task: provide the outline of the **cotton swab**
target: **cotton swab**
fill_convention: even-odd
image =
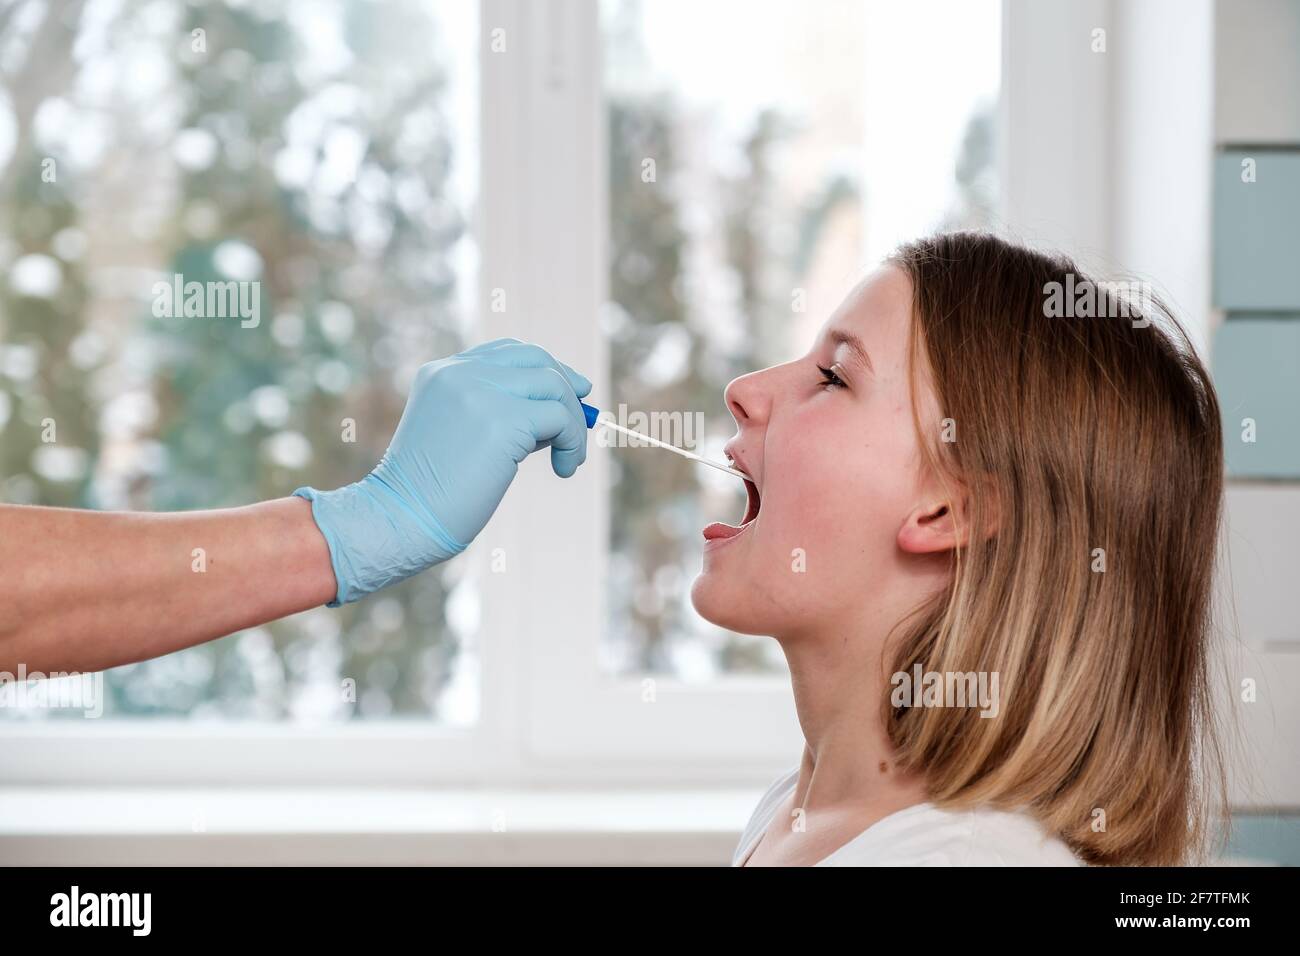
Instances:
[[[589,430],[598,424],[622,434],[647,443],[653,446],[667,450],[694,461],[708,466],[743,480],[750,480],[748,476],[738,470],[700,456],[676,446],[645,435],[606,419],[599,418],[600,410],[585,403],[581,403]]]

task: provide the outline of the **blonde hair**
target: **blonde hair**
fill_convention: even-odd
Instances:
[[[1068,317],[1046,307],[1049,289],[1081,289],[1088,280],[1066,257],[1046,255],[985,234],[953,232],[906,244],[890,260],[910,277],[913,289],[912,379],[915,398],[919,371],[929,380],[956,441],[940,441],[940,423],[916,421],[928,468],[965,495],[964,522],[971,529],[991,528],[955,551],[950,585],[900,625],[891,656],[895,672],[997,673],[1001,711],[992,720],[961,708],[886,707],[886,727],[903,766],[923,772],[933,802],[958,808],[980,804],[1028,810],[1089,864],[1178,865],[1211,850],[1211,825],[1226,802],[1226,778],[1210,687],[1211,596],[1223,497],[1222,439],[1218,403],[1208,374],[1176,319],[1154,298],[1145,312],[1099,285],[1092,314]]]

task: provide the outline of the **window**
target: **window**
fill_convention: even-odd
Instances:
[[[418,362],[502,334],[541,342],[590,375],[602,409],[702,415],[701,450],[714,458],[733,429],[721,392],[732,376],[800,353],[837,302],[887,248],[932,226],[987,223],[994,207],[999,6],[990,0],[952,4],[581,2],[402,0],[382,5],[336,0],[86,6],[76,47],[40,40],[68,61],[23,70],[45,0],[26,0],[0,37],[0,161],[1,260],[0,493],[6,501],[169,510],[235,504],[359,479],[381,456]],[[761,780],[797,751],[800,738],[774,643],[720,632],[696,618],[688,600],[704,520],[740,513],[739,488],[645,448],[595,448],[575,479],[556,481],[542,455],[528,460],[494,520],[461,558],[358,606],[313,612],[110,676],[110,716],[160,720],[0,722],[14,779],[223,782],[589,779]],[[260,327],[202,326],[151,315],[153,281],[180,272],[188,279],[256,277],[264,290]],[[57,419],[58,443],[40,442],[43,418]],[[43,158],[55,159],[57,179],[40,180]],[[355,704],[338,695],[345,679],[356,680]],[[340,439],[346,418],[356,421],[356,442]],[[932,28],[902,31],[901,16]]]
[[[352,2],[260,2],[92,4],[65,26],[56,15],[64,5],[34,1],[17,5],[5,36],[0,159],[4,159],[0,272],[6,274],[0,323],[0,488],[5,501],[113,509],[174,510],[237,505],[288,493],[301,483],[332,488],[360,478],[380,458],[401,413],[410,377],[423,358],[457,351],[473,333],[477,246],[470,226],[477,189],[477,9],[455,0],[398,0],[378,8]],[[478,716],[475,594],[463,563],[454,562],[361,605],[313,611],[157,660],[114,669],[106,675],[106,717],[337,721],[403,716],[467,725]],[[258,281],[257,314],[237,321],[157,315],[157,295],[174,281]]]

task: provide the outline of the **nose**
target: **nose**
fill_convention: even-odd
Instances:
[[[765,387],[766,373],[771,370],[766,369],[741,376],[729,383],[724,392],[724,396],[729,410],[741,431],[748,425],[760,425],[766,422],[770,409],[770,390]]]

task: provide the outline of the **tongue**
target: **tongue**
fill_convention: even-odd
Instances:
[[[722,538],[728,538],[737,534],[743,529],[739,527],[732,526],[719,522],[711,524],[703,529],[703,535],[706,540]]]

